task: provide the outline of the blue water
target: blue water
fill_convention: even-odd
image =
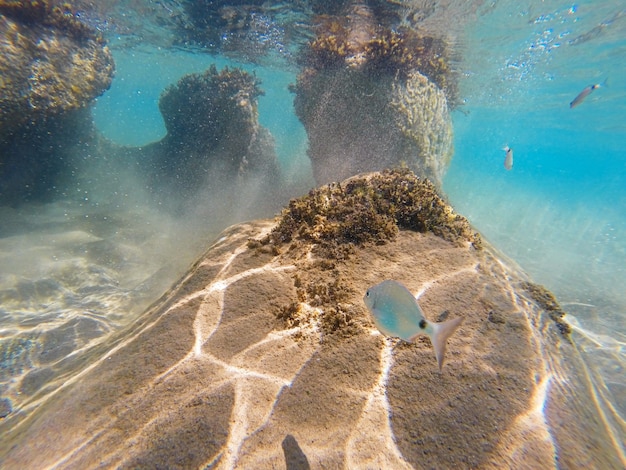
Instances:
[[[538,282],[544,283],[556,292],[562,301],[592,304],[600,309],[600,320],[587,322],[587,327],[612,333],[623,345],[626,331],[626,221],[626,81],[626,5],[618,2],[587,2],[574,5],[547,1],[543,9],[529,7],[514,14],[503,8],[495,10],[467,29],[470,47],[461,65],[466,77],[461,83],[467,106],[454,115],[456,153],[444,185],[452,202],[497,246],[527,269]],[[580,106],[570,109],[569,104],[586,85],[601,83],[608,78],[608,86],[597,89]],[[514,168],[509,173],[503,168],[504,144],[514,148]],[[599,34],[586,42],[574,41],[604,23]],[[504,32],[511,32],[512,40],[500,41]],[[581,320],[590,312],[580,312]]]
[[[442,187],[455,209],[467,217],[489,242],[556,294],[577,329],[577,340],[594,370],[597,387],[606,386],[608,396],[623,420],[626,415],[626,78],[626,3],[615,1],[572,2],[535,0],[523,3],[511,1],[484,4],[455,35],[462,106],[453,112],[455,153]],[[17,378],[38,366],[27,354],[40,334],[24,320],[44,311],[47,317],[36,326],[42,331],[59,321],[87,310],[102,323],[101,330],[114,330],[129,322],[121,314],[132,306],[137,312],[161,292],[193,261],[223,224],[234,220],[206,221],[194,214],[182,222],[143,205],[140,196],[114,214],[106,203],[59,204],[19,210],[0,208],[3,219],[31,231],[28,235],[0,239],[0,291],[28,289],[44,280],[55,280],[54,292],[61,290],[77,301],[76,313],[55,304],[43,294],[28,303],[17,301],[1,310],[4,337],[23,335],[24,359],[18,361],[13,377],[0,377],[0,391],[18,401]],[[281,168],[287,181],[303,193],[314,185],[308,160],[306,133],[293,112],[293,97],[287,86],[295,82],[297,70],[282,63],[261,66],[235,62],[230,59],[149,44],[133,47],[113,41],[112,50],[116,63],[116,77],[110,89],[96,101],[92,116],[102,135],[121,145],[142,146],[161,139],[166,133],[157,103],[162,91],[185,74],[204,71],[210,64],[240,66],[260,77],[265,95],[259,99],[259,120],[273,135]],[[570,109],[569,104],[584,87],[608,79],[608,86],[597,89],[578,108]],[[95,303],[79,297],[84,285],[104,291]],[[505,144],[514,149],[514,166],[510,172],[503,167]],[[74,268],[90,274],[79,282],[66,275]],[[75,348],[90,346],[94,340],[91,336],[77,339]],[[61,227],[68,232],[63,237],[57,236]]]
[[[568,312],[568,319],[576,328],[576,337],[588,361],[597,372],[596,386],[608,390],[608,399],[614,403],[622,417],[626,416],[626,179],[626,33],[626,3],[609,1],[566,4],[562,2],[533,2],[527,6],[500,5],[466,29],[465,54],[460,66],[464,75],[461,86],[466,105],[454,113],[455,155],[444,182],[444,189],[457,210],[467,216],[488,240],[522,266],[535,280],[553,291]],[[569,104],[587,85],[603,83],[606,78],[608,86],[596,89],[579,107],[570,108]],[[504,168],[504,145],[514,148],[514,167],[510,172]]]

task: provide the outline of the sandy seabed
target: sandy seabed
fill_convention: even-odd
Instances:
[[[76,468],[99,467],[138,468],[548,468],[557,467],[618,468],[624,463],[615,440],[594,406],[575,346],[565,338],[521,286],[524,276],[497,259],[489,248],[477,251],[469,244],[452,243],[430,234],[401,231],[394,242],[357,248],[347,259],[330,263],[317,259],[308,245],[285,247],[279,254],[248,247],[248,239],[261,237],[273,227],[268,220],[229,227],[189,272],[136,322],[99,347],[61,387],[37,397],[39,404],[29,414],[17,412],[0,423],[0,462],[3,468]],[[462,316],[465,321],[449,342],[444,370],[440,374],[429,340],[425,337],[412,344],[383,336],[375,329],[361,298],[367,287],[389,278],[402,282],[416,295],[428,319]]]

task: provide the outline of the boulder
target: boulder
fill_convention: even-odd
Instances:
[[[317,35],[300,56],[302,70],[293,88],[295,109],[309,136],[309,154],[315,179],[320,184],[337,181],[361,172],[376,171],[405,164],[420,176],[429,178],[439,187],[452,155],[452,123],[448,108],[456,99],[455,79],[449,66],[449,50],[442,39],[419,34],[410,29],[394,29],[383,27],[373,11],[359,3],[343,15],[324,17],[317,29]]]
[[[433,185],[404,170],[361,176],[316,190],[290,203],[277,220],[244,223],[228,228],[182,278],[134,324],[102,344],[80,370],[66,376],[53,391],[37,394],[20,409],[12,411],[0,424],[0,460],[5,468],[54,467],[61,468],[327,468],[521,468],[556,467],[621,468],[618,447],[596,411],[581,361],[555,299],[481,241],[466,221],[432,193]],[[361,298],[368,287],[389,278],[400,281],[416,294],[427,318],[434,321],[461,316],[465,321],[448,342],[447,362],[440,373],[428,338],[409,343],[378,333]]]
[[[272,135],[258,122],[258,97],[263,94],[257,77],[239,68],[225,68],[220,71],[213,65],[204,72],[185,75],[175,84],[167,88],[160,97],[159,106],[168,133],[161,141],[134,151],[142,169],[151,179],[151,185],[159,190],[164,186],[175,186],[177,195],[184,194],[189,198],[205,187],[224,188],[236,186],[239,180],[249,185],[252,180],[267,188],[275,188],[279,180],[279,170]]]
[[[0,136],[6,136],[10,130],[28,121],[42,119],[84,107],[110,87],[113,76],[114,66],[111,54],[98,33],[74,17],[68,5],[54,7],[49,1],[29,1],[23,2],[1,1],[0,6],[0,78]]]
[[[67,155],[92,137],[93,132],[90,114],[86,108],[98,96],[110,87],[114,71],[114,63],[110,52],[97,32],[76,19],[67,3],[57,7],[45,1],[0,1],[0,201],[16,204],[23,201],[49,198],[52,193],[58,192],[64,177],[73,170]]]

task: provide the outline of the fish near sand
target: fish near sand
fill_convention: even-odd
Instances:
[[[504,166],[506,170],[511,170],[513,166],[513,149],[507,146],[506,145],[503,149],[506,153],[504,162]]]
[[[574,99],[570,104],[570,108],[574,108],[583,102],[585,98],[598,88],[602,86],[607,86],[607,78],[602,84],[598,84],[590,85],[584,88]]]
[[[433,345],[440,371],[442,370],[447,340],[463,321],[461,317],[439,323],[433,323],[426,320],[418,302],[410,291],[400,283],[394,280],[386,280],[369,288],[364,297],[364,303],[373,315],[376,326],[384,335],[399,337],[405,341],[414,342],[419,335],[425,334],[429,336]]]

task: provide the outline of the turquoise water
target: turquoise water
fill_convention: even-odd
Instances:
[[[611,1],[569,3],[537,0],[525,3],[507,2],[481,6],[455,34],[462,105],[454,112],[455,154],[444,180],[444,190],[456,210],[468,217],[485,238],[558,296],[577,332],[576,336],[604,399],[613,405],[618,421],[623,422],[626,412],[626,79],[626,3]],[[0,241],[1,336],[14,342],[3,354],[14,366],[0,375],[0,391],[18,406],[25,394],[64,369],[60,365],[68,351],[86,350],[129,322],[187,268],[219,230],[238,219],[224,214],[190,212],[174,216],[148,204],[138,187],[137,192],[109,198],[85,194],[82,199],[16,209],[0,208],[4,223]],[[259,119],[275,138],[279,163],[288,183],[303,193],[315,185],[308,160],[306,133],[293,112],[293,97],[287,86],[295,81],[297,69],[282,63],[261,66],[149,43],[132,47],[111,37],[117,72],[111,89],[98,99],[93,110],[95,125],[105,137],[121,145],[143,146],[166,135],[157,102],[162,91],[185,74],[203,71],[210,65],[239,65],[259,76],[265,95],[259,99]],[[571,110],[569,104],[584,87],[608,79],[608,86],[597,89],[579,106]],[[505,144],[514,149],[514,166],[510,172],[503,167]],[[71,331],[71,344],[63,344],[63,331]],[[47,359],[41,359],[42,343]]]
[[[444,188],[456,208],[470,219],[491,242],[521,265],[535,280],[551,289],[569,313],[569,321],[577,326],[578,340],[598,375],[596,383],[600,390],[607,386],[607,399],[615,404],[622,418],[626,415],[626,195],[626,71],[626,11],[624,2],[588,2],[573,4],[558,2],[534,3],[523,9],[498,8],[467,29],[467,46],[462,65],[465,76],[462,85],[466,106],[454,114],[455,134],[455,156],[444,183]],[[608,78],[608,87],[599,88],[577,107],[570,109],[569,104],[587,85],[601,83]],[[503,167],[505,144],[514,149],[514,167],[509,173]]]

